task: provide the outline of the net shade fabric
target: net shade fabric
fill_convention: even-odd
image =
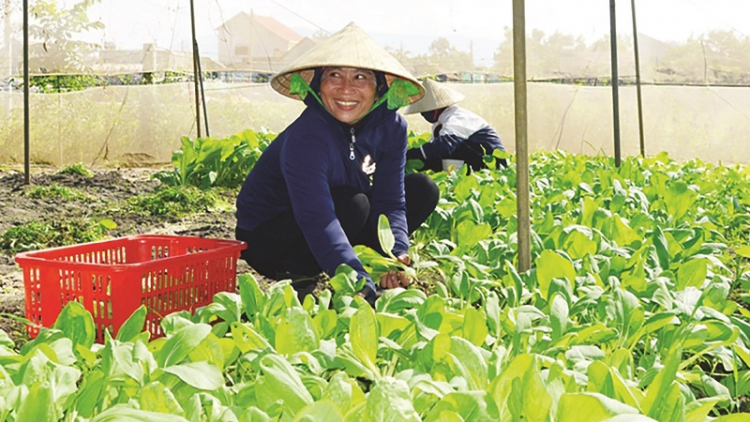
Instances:
[[[95,75],[97,83],[81,91],[49,88],[44,94],[35,87],[30,91],[30,158],[32,163],[60,166],[75,163],[115,166],[168,165],[183,136],[196,138],[191,29],[185,9],[145,0],[106,0],[92,7],[90,21],[102,20],[106,30],[87,33],[85,39],[95,44],[87,48],[67,43],[77,55],[74,60],[62,60],[61,49],[32,37],[29,47],[30,75],[44,75],[51,85],[66,75]],[[646,24],[638,28],[646,150],[647,156],[666,150],[673,159],[700,159],[708,162],[747,163],[749,157],[750,109],[750,57],[745,36],[730,44],[713,43],[719,50],[705,48],[698,37],[682,42],[665,42],[651,36]],[[287,35],[295,23],[288,15],[278,14],[273,22],[267,15],[249,13],[221,15],[221,21],[208,19],[209,14],[198,14],[195,24],[206,27],[205,36],[198,33],[202,71],[209,74],[203,83],[211,137],[226,137],[248,129],[278,133],[303,111],[305,104],[278,94],[268,82],[275,72],[287,68],[323,40],[317,36]],[[527,36],[529,150],[562,150],[574,153],[607,154],[612,150],[612,103],[610,45],[606,29],[583,39],[552,36],[552,28],[542,28],[538,36]],[[429,54],[429,61],[419,60],[427,48],[411,46],[413,40],[405,36],[382,41],[381,27],[371,29],[359,20],[351,19],[395,56],[410,73],[420,79],[430,76],[467,97],[459,104],[481,115],[497,130],[510,152],[515,148],[511,39],[499,35],[491,40],[492,61],[477,62],[481,59],[479,39],[473,44],[478,70],[448,56]],[[8,18],[0,21],[0,163],[15,165],[24,162],[23,19],[19,2],[11,1]],[[619,37],[620,112],[623,155],[638,154],[638,124],[632,36],[626,28]],[[431,125],[419,115],[406,115],[410,132],[428,132]],[[124,12],[144,10],[169,25],[153,25]],[[54,26],[55,22],[31,15],[30,26]],[[576,0],[560,0],[555,3],[576,11]],[[451,41],[451,46],[464,53],[470,46]],[[140,82],[145,72],[152,72],[153,83]],[[122,33],[113,30],[115,23],[128,29]],[[607,21],[608,7],[598,11]],[[705,38],[720,40],[723,32]],[[179,72],[167,79],[164,72]]]

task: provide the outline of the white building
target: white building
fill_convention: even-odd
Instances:
[[[264,71],[272,73],[278,71],[288,63],[284,56],[306,38],[271,17],[258,15],[253,13],[240,12],[216,29],[219,40],[218,61],[233,70]]]

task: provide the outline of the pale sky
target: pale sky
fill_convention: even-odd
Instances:
[[[503,39],[503,27],[512,25],[513,0],[367,0],[194,0],[197,36],[202,53],[210,54],[218,48],[213,45],[201,45],[202,41],[211,39],[215,30],[222,22],[243,11],[270,16],[306,36],[320,29],[333,33],[353,21],[382,45],[397,48],[401,47],[413,54],[424,54],[432,41],[440,37],[445,38],[457,49],[467,51],[472,43],[477,61],[490,60],[493,52]],[[106,29],[98,41],[111,41],[121,48],[140,46],[144,43],[155,42],[159,47],[190,50],[190,0],[102,0],[89,10],[91,18],[105,23]],[[636,0],[637,24],[640,32],[664,41],[678,41],[702,34],[712,29],[734,31],[739,36],[750,36],[750,0]],[[526,26],[528,31],[536,28],[551,34],[555,32],[584,36],[588,40],[600,38],[610,30],[610,0],[526,0]],[[617,32],[621,35],[632,35],[631,0],[616,0]],[[78,0],[60,0],[60,4],[73,4]]]

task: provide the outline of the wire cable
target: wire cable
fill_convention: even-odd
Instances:
[[[172,36],[170,42],[170,46],[169,50],[172,51],[174,46],[176,33],[177,33],[176,28],[177,28],[178,20],[180,19],[180,15],[179,13],[181,0],[178,0],[177,3],[175,10],[175,18],[174,22],[172,26]]]
[[[269,0],[269,1],[301,19],[310,24],[329,35],[333,33],[325,29],[319,25],[311,21],[305,17],[299,14],[293,10],[288,8],[285,6],[274,0]]]

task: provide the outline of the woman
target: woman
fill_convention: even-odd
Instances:
[[[496,131],[480,116],[455,104],[465,99],[462,94],[434,80],[428,79],[424,81],[425,95],[421,100],[403,110],[404,114],[420,113],[425,120],[432,124],[431,137],[427,143],[418,148],[414,148],[407,151],[407,159],[421,160],[424,164],[423,170],[441,171],[443,159],[454,159],[464,161],[474,171],[487,167],[483,160],[484,155],[492,155],[494,150],[505,151],[504,145]],[[507,167],[507,161],[503,159],[496,159],[496,168]]]
[[[258,273],[272,279],[294,279],[315,277],[322,271],[332,276],[340,264],[349,264],[367,283],[360,294],[373,305],[377,289],[351,246],[360,243],[380,251],[377,233],[377,220],[382,213],[388,218],[396,241],[392,252],[403,263],[410,265],[408,236],[432,213],[438,200],[438,187],[426,176],[415,174],[405,178],[404,171],[407,142],[407,124],[396,109],[419,99],[423,94],[423,87],[400,63],[353,24],[349,24],[275,76],[271,82],[272,87],[283,95],[304,101],[306,108],[266,149],[247,178],[238,196],[236,238],[249,244],[242,256]],[[412,282],[401,272],[388,272],[377,281],[382,288],[406,287]]]

